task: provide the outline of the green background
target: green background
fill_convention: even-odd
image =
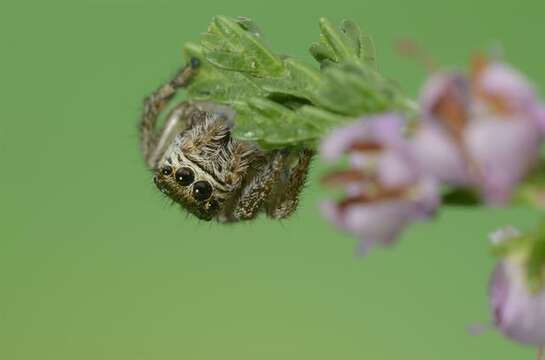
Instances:
[[[540,214],[526,209],[446,209],[434,223],[413,225],[393,248],[375,250],[364,259],[354,256],[354,239],[339,233],[320,218],[315,205],[328,194],[316,185],[326,166],[316,162],[297,214],[285,222],[264,220],[230,226],[200,222],[187,216],[156,191],[139,155],[136,127],[143,97],[174,73],[183,62],[180,52],[185,41],[197,39],[214,14],[251,16],[260,24],[274,49],[311,61],[305,49],[318,37],[317,19],[325,15],[337,21],[350,16],[375,37],[382,72],[399,81],[408,93],[415,96],[426,74],[422,67],[395,54],[394,40],[408,36],[421,42],[440,63],[463,66],[472,49],[502,45],[508,60],[530,75],[541,89],[545,88],[545,54],[543,44],[545,1],[408,1],[404,0],[305,2],[292,1],[119,1],[15,3],[0,5],[0,260],[0,359],[196,359],[532,359],[535,351],[507,341],[494,331],[471,337],[466,330],[468,324],[489,321],[486,293],[487,280],[494,261],[488,254],[486,234],[505,223],[530,228]]]

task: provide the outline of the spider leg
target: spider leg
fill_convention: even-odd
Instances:
[[[255,218],[261,209],[265,201],[269,196],[275,184],[281,176],[285,164],[286,156],[282,151],[275,151],[271,156],[270,160],[266,162],[259,168],[255,174],[243,188],[236,204],[233,215],[236,220],[247,220]]]
[[[286,218],[294,212],[298,204],[298,197],[304,185],[311,160],[314,154],[313,150],[307,149],[303,149],[297,153],[297,162],[293,167],[288,170],[287,178],[286,180],[277,182],[277,185],[271,195],[266,207],[266,211],[268,216],[274,219],[281,219]]]
[[[181,69],[172,80],[162,85],[153,93],[144,100],[144,107],[139,128],[140,145],[145,161],[150,168],[154,168],[158,159],[158,154],[161,149],[158,145],[162,145],[165,139],[164,135],[167,130],[171,130],[176,121],[174,120],[175,116],[170,116],[170,118],[161,132],[161,136],[157,136],[155,128],[159,114],[173,97],[178,88],[182,88],[186,86],[199,64],[198,59],[192,59],[189,64]]]

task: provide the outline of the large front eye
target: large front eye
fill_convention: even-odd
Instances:
[[[182,167],[176,171],[175,177],[177,182],[181,185],[183,186],[187,186],[194,182],[194,175],[193,171],[189,168],[185,167]]]
[[[211,196],[212,192],[212,186],[206,181],[197,181],[193,186],[193,196],[196,200],[200,200],[200,201],[208,199]]]

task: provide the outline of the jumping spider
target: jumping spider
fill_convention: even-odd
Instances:
[[[241,141],[230,136],[234,125],[234,111],[226,105],[203,101],[195,102],[181,102],[170,112],[162,129],[156,131],[157,118],[178,89],[185,87],[199,66],[198,59],[192,59],[188,65],[181,69],[174,79],[163,85],[144,101],[144,107],[140,127],[140,141],[142,152],[147,164],[154,172],[154,182],[161,191],[200,219],[207,220],[215,219],[220,222],[234,222],[253,219],[262,212],[275,219],[285,218],[292,214],[297,206],[299,194],[303,186],[313,153],[310,149],[303,147],[264,151],[253,142]]]

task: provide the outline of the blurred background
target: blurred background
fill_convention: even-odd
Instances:
[[[532,77],[540,89],[545,89],[545,54],[543,42],[545,2],[538,0],[505,1],[343,0],[308,3],[280,0],[267,2],[221,1],[64,1],[54,0],[40,3],[14,2],[0,4],[0,164],[0,360],[91,359],[238,359],[532,359],[535,351],[509,342],[493,331],[474,337],[466,332],[467,325],[489,321],[486,288],[493,261],[488,252],[487,233],[507,223],[529,229],[541,214],[522,208],[502,209],[445,209],[434,222],[412,226],[394,247],[372,251],[367,258],[355,257],[355,240],[336,231],[320,217],[315,204],[328,194],[316,185],[327,164],[315,163],[297,215],[282,223],[265,220],[229,226],[201,222],[185,214],[156,191],[138,150],[136,127],[143,98],[169,77],[185,62],[180,53],[184,42],[197,40],[214,14],[251,16],[261,26],[274,50],[312,61],[306,49],[318,36],[317,18],[325,15],[336,21],[350,16],[375,38],[381,71],[399,82],[408,94],[415,97],[426,74],[421,66],[396,54],[393,45],[397,39],[407,37],[417,40],[442,64],[463,67],[472,49],[502,46],[507,59]]]

